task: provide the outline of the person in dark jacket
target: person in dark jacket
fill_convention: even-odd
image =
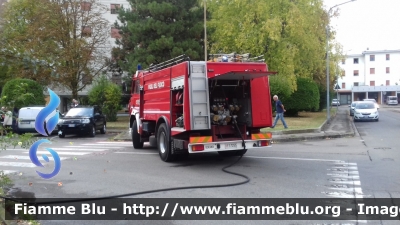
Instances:
[[[12,125],[12,129],[13,133],[18,133],[18,115],[19,111],[17,107],[14,107],[13,112]]]

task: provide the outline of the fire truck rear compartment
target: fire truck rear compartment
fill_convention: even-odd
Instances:
[[[252,120],[250,82],[250,80],[216,80],[210,79],[208,82],[208,94],[210,106],[210,119],[211,129],[186,131],[178,134],[174,136],[172,144],[175,154],[182,152],[187,152],[191,137],[211,137],[207,140],[211,143],[206,146],[208,151],[224,150],[226,148],[224,143],[219,144],[218,142],[225,142],[231,146],[231,150],[238,149],[243,149],[242,140],[246,140],[245,147],[260,147],[260,143],[256,141],[251,140],[251,135],[252,131],[259,131],[259,129],[252,129]],[[184,125],[177,115],[176,125],[175,129]],[[211,148],[212,145],[216,148]]]

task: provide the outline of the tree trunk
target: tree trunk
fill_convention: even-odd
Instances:
[[[73,88],[72,91],[72,98],[74,99],[78,99],[78,93],[77,88]]]

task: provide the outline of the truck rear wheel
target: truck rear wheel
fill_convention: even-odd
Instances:
[[[164,123],[160,125],[157,132],[157,145],[160,157],[164,162],[168,162],[173,160],[174,158],[172,154],[171,153],[171,148],[169,138],[169,133],[165,124]]]
[[[135,120],[132,126],[132,132],[131,130],[132,136],[133,147],[136,149],[140,149],[143,148],[143,144],[145,143],[140,141],[140,136],[138,132],[138,128],[137,121]]]

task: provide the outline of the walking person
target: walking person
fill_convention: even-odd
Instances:
[[[16,107],[14,107],[13,110],[12,125],[12,132],[14,133],[18,133],[18,117],[19,109]]]
[[[5,133],[7,134],[10,129],[12,125],[12,117],[13,115],[11,111],[6,108],[5,109],[5,115],[3,123],[3,127],[5,128]]]
[[[276,106],[276,116],[274,121],[273,126],[270,127],[273,129],[280,118],[282,122],[285,129],[289,128],[288,127],[284,119],[284,115],[283,115],[286,110],[285,111],[284,106],[280,100],[279,100],[277,95],[274,95],[273,98],[275,102]]]
[[[5,106],[1,107],[0,114],[0,133],[2,137],[5,130],[3,125],[5,114],[5,107],[3,107]]]

